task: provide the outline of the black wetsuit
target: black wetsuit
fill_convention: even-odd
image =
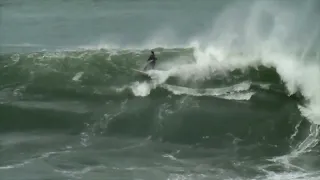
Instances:
[[[152,69],[154,69],[156,62],[157,59],[154,54],[151,54],[148,59],[147,62],[149,62],[149,63],[148,63],[144,69],[146,69],[149,64],[151,65]],[[150,62],[149,61],[152,61]]]

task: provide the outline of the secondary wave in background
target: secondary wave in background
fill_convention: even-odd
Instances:
[[[96,49],[59,52],[18,53],[2,55],[1,82],[1,108],[7,120],[1,122],[2,131],[45,129],[76,132],[83,132],[84,139],[101,134],[105,135],[150,136],[157,140],[190,144],[195,146],[218,147],[238,147],[237,152],[245,157],[252,154],[269,157],[269,161],[279,163],[284,172],[274,176],[286,177],[286,173],[295,170],[297,178],[310,176],[317,171],[313,165],[318,161],[310,161],[310,157],[317,154],[319,113],[319,57],[317,49],[319,36],[318,25],[315,20],[320,16],[312,9],[318,5],[316,1],[295,2],[297,3],[270,1],[248,1],[232,4],[214,21],[213,28],[193,39],[190,48],[171,49],[165,48],[155,49],[159,54],[159,71],[148,71],[155,81],[149,81],[137,76],[132,76],[131,68],[142,67],[150,49],[142,50],[128,50]],[[274,164],[260,167],[273,180]],[[61,120],[55,122],[57,111]],[[22,120],[26,116],[31,117],[28,122]]]

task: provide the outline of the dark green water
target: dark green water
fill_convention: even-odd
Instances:
[[[98,179],[245,179],[265,180],[286,179],[319,179],[319,128],[320,76],[317,23],[311,19],[317,19],[316,1],[285,1],[281,2],[275,1],[204,1],[200,2],[184,1],[51,1],[15,1],[2,1],[0,73],[0,175],[2,180],[29,179],[51,179]],[[151,50],[155,50],[158,59],[155,70],[148,70],[149,78],[132,70],[143,68]]]

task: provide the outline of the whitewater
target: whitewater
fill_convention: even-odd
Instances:
[[[320,87],[320,55],[319,2],[315,0],[301,1],[242,1],[230,0],[222,2],[180,0],[175,2],[159,1],[63,1],[47,2],[2,1],[2,9],[0,69],[0,175],[3,180],[21,179],[205,179],[300,180],[304,179],[313,180],[320,179],[319,163]],[[151,50],[155,51],[158,60],[155,70],[147,70],[150,79],[131,70],[143,68]]]

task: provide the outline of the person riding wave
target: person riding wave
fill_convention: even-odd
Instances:
[[[154,69],[156,62],[157,59],[154,53],[154,51],[151,51],[151,54],[147,60],[148,63],[147,64],[144,68],[145,71],[149,64],[150,66],[151,64],[152,69]]]

